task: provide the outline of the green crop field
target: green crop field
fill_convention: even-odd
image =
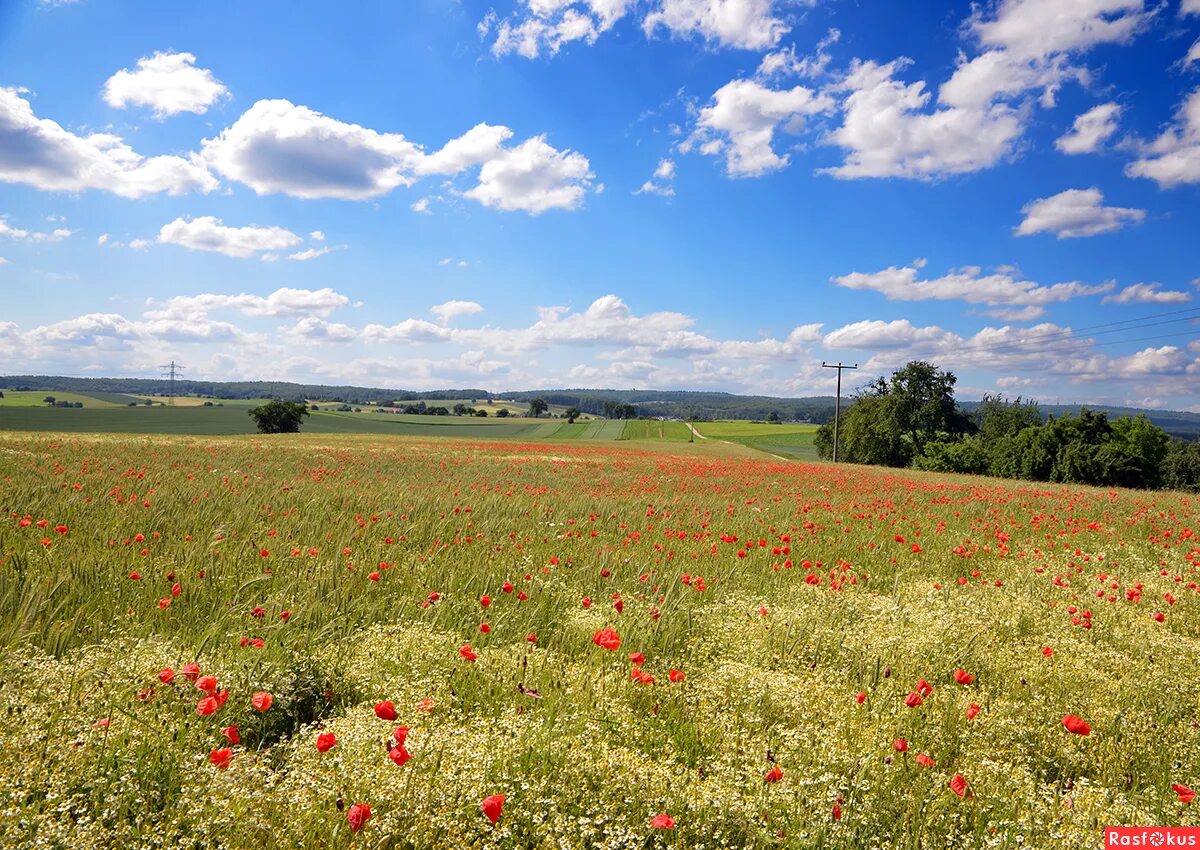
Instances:
[[[621,438],[628,440],[664,440],[672,442],[688,441],[690,434],[686,423],[654,420],[630,420],[625,423]]]
[[[578,428],[573,441],[486,440],[489,426],[462,422],[468,441],[309,432],[265,438],[0,433],[0,837],[2,848],[714,848],[1092,848],[1105,824],[1198,824],[1186,802],[1200,775],[1200,504],[1184,494],[1085,489],[775,460],[718,440],[646,443],[656,423],[615,423],[635,444],[557,422],[507,423],[521,428]],[[153,409],[144,421],[164,424],[185,411]]]
[[[125,407],[131,402],[143,403],[144,399],[142,398],[113,393],[84,394],[52,391],[27,391],[3,390],[4,397],[0,399],[0,408],[21,407],[48,407],[43,400],[50,395],[58,401],[79,402],[90,408],[106,408]]]
[[[259,401],[222,402],[223,406],[129,407],[107,404],[79,409],[14,404],[0,409],[0,431],[37,431],[54,432],[228,435],[257,433],[254,422],[247,412]],[[326,409],[311,413],[304,423],[303,430],[312,433],[447,437],[482,439],[619,439],[626,423],[600,420],[581,420],[572,425],[557,419],[494,418],[385,414],[364,409],[364,413],[341,413]]]
[[[701,422],[695,425],[697,432],[708,438],[737,443],[772,454],[799,459],[816,459],[817,455],[813,442],[818,426],[814,425],[783,423],[779,424],[739,421]]]

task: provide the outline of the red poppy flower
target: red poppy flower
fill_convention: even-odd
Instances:
[[[1044,646],[1042,650],[1042,654],[1046,657],[1051,657],[1054,653],[1054,649],[1048,646]]]
[[[1185,785],[1177,783],[1172,783],[1172,788],[1178,796],[1179,802],[1185,805],[1191,804],[1196,797],[1196,792]]]
[[[964,777],[960,774],[955,774],[952,778],[949,783],[950,790],[955,794],[961,798],[966,796],[967,790],[967,783]]]
[[[665,813],[657,814],[652,820],[650,824],[653,829],[674,829],[676,825],[674,819]]]
[[[472,649],[468,643],[459,649],[459,653],[461,657],[470,662],[474,662],[477,658],[477,654]]]
[[[269,692],[261,691],[255,693],[252,697],[251,703],[255,709],[261,712],[267,711],[273,705],[273,696]]]
[[[610,651],[615,651],[621,646],[621,640],[617,632],[610,627],[596,631],[593,637],[593,643],[600,647]]]
[[[670,683],[678,683],[685,680],[686,676],[683,672],[677,669],[671,669],[668,675]]]
[[[894,741],[893,746],[897,752],[906,752],[909,748],[908,742],[903,738],[899,738]]]
[[[923,704],[922,696],[916,692],[912,692],[905,698],[904,702],[907,707],[912,708],[918,707]]]
[[[969,720],[973,720],[979,713],[981,709],[979,705],[973,703],[968,707],[966,714],[966,718]]]
[[[764,780],[769,783],[774,783],[780,781],[783,777],[783,773],[778,764],[772,766],[770,770],[764,775]]]
[[[229,768],[232,758],[232,750],[229,748],[215,748],[211,750],[209,758],[212,765],[217,768],[223,770]]]
[[[643,653],[640,652],[630,653],[629,657],[630,663],[637,666],[642,666],[645,662],[645,657]]]
[[[491,603],[491,598],[487,595],[483,595],[480,599],[480,605],[485,609],[489,607]]]
[[[839,803],[835,802],[833,805],[831,813],[833,820],[840,821],[842,815],[842,811],[841,807]]]
[[[188,662],[183,665],[181,669],[182,675],[191,682],[195,682],[200,675],[200,666],[194,662]]]
[[[489,820],[493,824],[497,823],[502,814],[502,810],[505,799],[505,795],[501,794],[494,794],[482,800],[480,806],[483,813]]]
[[[1074,715],[1069,714],[1064,716],[1062,721],[1063,725],[1068,731],[1081,736],[1086,736],[1090,735],[1091,728],[1089,724],[1081,718]]]
[[[933,689],[926,680],[922,679],[918,681],[916,690],[923,697],[927,697],[931,694]]]
[[[202,716],[207,716],[215,713],[220,707],[220,703],[217,697],[211,695],[202,698],[197,702],[196,713]]]
[[[953,674],[955,679],[958,684],[965,686],[970,684],[974,681],[975,677],[966,671],[961,669],[956,669]]]
[[[403,766],[411,757],[411,755],[404,746],[402,742],[389,749],[389,758],[398,766]]]
[[[376,703],[374,707],[375,714],[377,717],[386,721],[391,721],[395,719],[397,715],[392,701],[384,700]]]
[[[171,667],[166,667],[161,670],[158,675],[159,680],[167,685],[173,683],[176,673]]]
[[[365,824],[371,817],[371,810],[369,804],[355,804],[351,806],[347,814],[347,820],[353,833],[356,833],[362,829]]]
[[[857,693],[855,698],[857,703],[860,704],[864,703],[867,697],[866,693],[862,691]]]
[[[196,682],[196,688],[203,691],[213,692],[217,690],[218,682],[216,677],[211,675],[206,675],[198,678]]]
[[[316,739],[316,749],[321,753],[327,752],[331,748],[336,745],[337,741],[336,736],[330,732],[326,732],[318,735]]]
[[[230,725],[221,730],[223,737],[224,735],[231,744],[236,744],[240,743],[240,735],[237,725]]]
[[[920,765],[924,767],[931,767],[935,766],[935,759],[924,753],[920,753],[915,757],[915,761]]]
[[[393,737],[399,745],[404,745],[407,739],[407,735],[410,733],[410,728],[406,726],[397,726],[393,733]]]

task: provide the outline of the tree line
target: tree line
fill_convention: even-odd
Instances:
[[[989,395],[969,411],[959,406],[954,397],[955,375],[926,362],[912,361],[886,378],[881,376],[860,390],[843,412],[838,432],[838,456],[841,461],[1038,481],[1139,488],[1162,488],[1200,491],[1200,441],[1176,439],[1141,415],[1110,418],[1106,413],[1085,408],[1075,415],[1045,416],[1035,402]],[[820,457],[833,457],[833,423],[827,423],[818,430],[814,441]]]

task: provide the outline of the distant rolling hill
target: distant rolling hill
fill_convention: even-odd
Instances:
[[[722,392],[680,390],[562,389],[520,390],[495,393],[482,389],[413,390],[349,386],[314,385],[271,381],[228,382],[177,380],[174,388],[177,394],[228,400],[275,398],[342,402],[354,405],[382,405],[391,402],[477,400],[505,399],[523,406],[536,396],[559,408],[576,407],[587,413],[603,417],[606,403],[632,404],[638,416],[704,420],[709,419],[764,420],[774,411],[782,420],[823,423],[832,418],[835,400],[831,395],[793,398],[745,395]],[[0,377],[0,390],[71,393],[105,400],[108,404],[121,403],[131,397],[164,396],[171,391],[167,379],[119,378],[82,378],[65,376],[17,375]],[[1038,405],[1044,415],[1076,414],[1083,407],[1105,412],[1111,417],[1144,415],[1173,436],[1191,440],[1200,438],[1200,413],[1165,410],[1152,410],[1099,404],[1089,405]],[[962,401],[962,406],[970,411],[978,402]]]

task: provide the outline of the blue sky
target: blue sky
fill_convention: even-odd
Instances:
[[[0,2],[0,258],[0,372],[149,376],[174,357],[195,377],[367,384],[409,388],[658,387],[795,395],[829,393],[833,376],[821,359],[861,363],[863,378],[920,357],[956,371],[963,398],[998,391],[1014,396],[1200,409],[1200,227],[1200,0],[1000,0],[988,4],[835,0],[411,0],[343,5],[313,2],[150,4],[103,0]]]

